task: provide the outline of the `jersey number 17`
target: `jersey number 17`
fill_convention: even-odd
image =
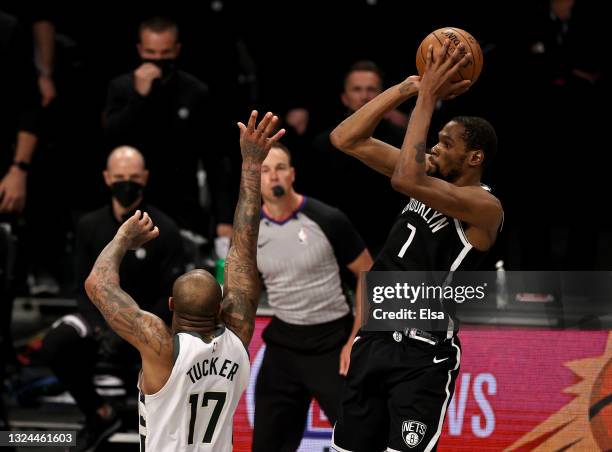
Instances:
[[[217,423],[226,400],[226,392],[204,392],[201,407],[207,407],[209,400],[215,400],[216,402],[203,438],[203,443],[211,443]],[[191,413],[190,414],[188,441],[189,445],[193,444],[193,439],[198,407],[199,394],[190,394],[189,401]]]

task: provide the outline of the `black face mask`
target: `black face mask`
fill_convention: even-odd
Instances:
[[[161,79],[164,80],[168,78],[176,72],[176,59],[169,58],[165,59],[143,59],[142,62],[145,63],[151,63],[157,66],[162,72]]]
[[[132,181],[120,181],[111,184],[111,191],[114,198],[119,202],[121,206],[128,207],[132,205],[143,193],[144,187],[142,184]]]

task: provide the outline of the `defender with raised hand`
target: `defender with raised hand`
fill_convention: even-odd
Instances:
[[[142,360],[142,369],[138,384],[139,389],[140,437],[141,451],[232,451],[232,418],[239,400],[248,382],[250,366],[246,348],[251,340],[260,290],[256,259],[256,246],[259,228],[261,165],[273,144],[285,133],[281,130],[271,137],[278,121],[277,117],[268,112],[257,126],[257,112],[253,110],[247,125],[239,123],[242,166],[239,200],[235,211],[233,241],[226,262],[224,293],[212,275],[204,270],[194,270],[179,277],[174,284],[169,306],[173,313],[172,328],[168,329],[159,317],[140,309],[136,302],[121,289],[118,272],[122,260],[127,252],[140,247],[160,234],[147,214],[138,211],[121,226],[116,235],[99,256],[85,284],[87,293],[114,331],[139,350]]]

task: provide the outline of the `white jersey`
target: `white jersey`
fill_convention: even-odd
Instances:
[[[170,377],[161,390],[152,395],[144,395],[140,389],[139,403],[141,452],[151,452],[206,451],[223,452],[232,451],[233,416],[240,398],[248,383],[250,372],[250,364],[247,352],[243,344],[236,334],[224,327],[221,333],[209,343],[204,342],[198,335],[184,332],[176,334],[174,339],[175,361]]]

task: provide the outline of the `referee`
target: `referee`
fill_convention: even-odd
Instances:
[[[372,259],[361,238],[342,211],[294,192],[295,169],[291,166],[291,155],[286,147],[276,142],[263,164],[261,187],[263,200],[258,245],[258,267],[267,291],[269,303],[274,311],[274,317],[262,335],[267,348],[257,380],[253,452],[295,451],[300,444],[311,399],[316,398],[331,423],[336,422],[342,377],[348,370],[351,347],[360,324],[353,316],[341,286],[340,269],[344,266],[357,277],[371,267]],[[358,303],[355,317],[359,318]]]

